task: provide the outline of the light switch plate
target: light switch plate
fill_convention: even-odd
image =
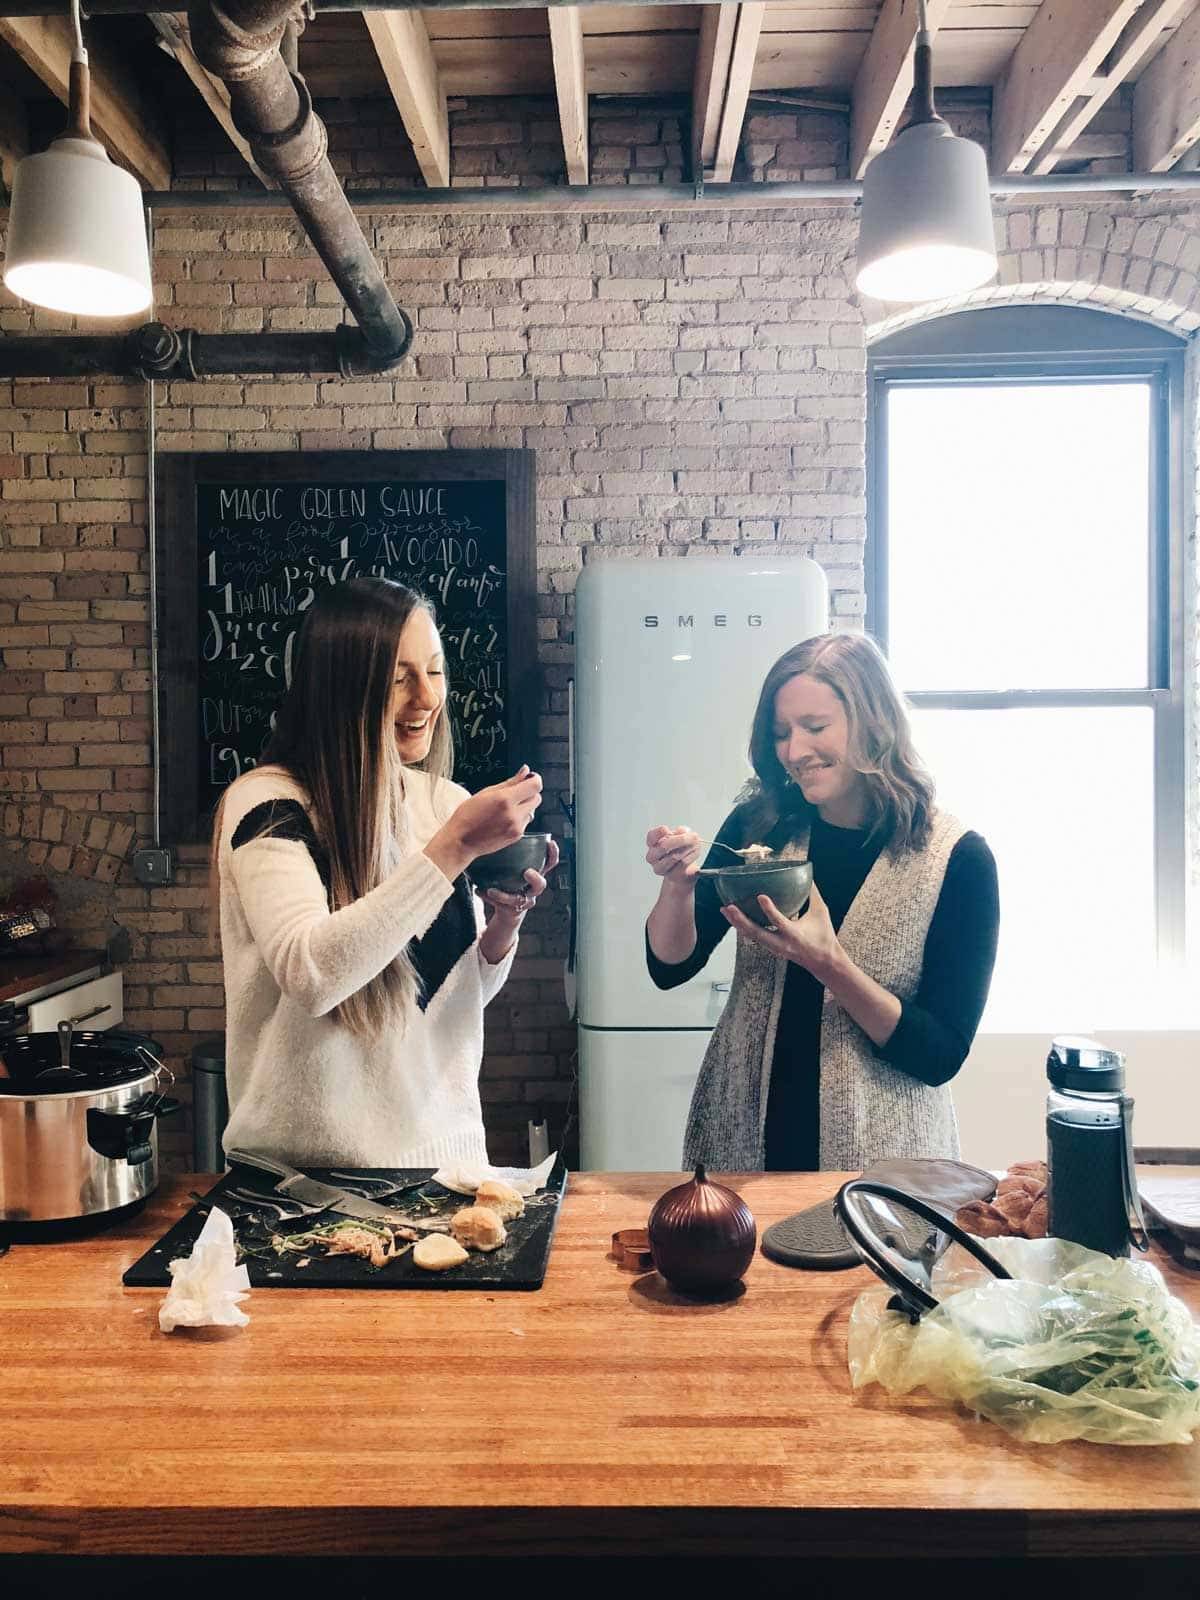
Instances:
[[[132,866],[134,875],[138,882],[150,887],[168,885],[173,881],[173,851],[169,846],[139,847],[132,854]]]

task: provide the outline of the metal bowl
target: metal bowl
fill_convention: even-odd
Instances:
[[[768,920],[756,900],[759,895],[767,895],[787,919],[794,919],[806,909],[812,886],[813,868],[809,861],[787,860],[702,870],[703,876],[712,877],[721,905],[735,905],[757,926],[768,927]]]
[[[476,858],[468,870],[472,880],[480,889],[496,889],[513,894],[521,894],[528,888],[523,874],[528,868],[541,873],[545,867],[552,835],[548,833],[527,833],[513,843],[499,850]]]

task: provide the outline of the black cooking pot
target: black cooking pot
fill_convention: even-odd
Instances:
[[[165,1097],[174,1077],[160,1061],[162,1046],[150,1037],[124,1030],[73,1033],[67,1023],[58,1032],[0,1036],[0,1225],[60,1222],[118,1212],[144,1199],[158,1184],[157,1119],[178,1109],[178,1101]]]

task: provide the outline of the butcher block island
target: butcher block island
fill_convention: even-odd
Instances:
[[[1200,1556],[1200,1447],[1030,1446],[919,1395],[897,1402],[876,1388],[852,1392],[846,1361],[846,1323],[856,1295],[874,1281],[866,1271],[803,1274],[756,1255],[741,1293],[717,1302],[685,1301],[653,1274],[623,1272],[607,1254],[614,1230],[639,1225],[674,1175],[572,1174],[542,1290],[531,1294],[401,1294],[279,1289],[250,1295],[248,1328],[218,1335],[161,1334],[156,1317],[164,1291],[122,1288],[121,1275],[212,1180],[168,1178],[139,1218],[79,1242],[14,1246],[0,1267],[0,1551],[18,1555],[290,1555],[583,1554],[709,1556]],[[836,1192],[838,1174],[759,1174],[732,1180],[763,1227]],[[1200,1314],[1200,1277],[1155,1251],[1173,1290]]]

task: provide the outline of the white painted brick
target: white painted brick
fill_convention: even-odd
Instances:
[[[711,278],[668,282],[666,286],[667,298],[675,300],[703,300],[720,301],[740,298],[739,282],[735,279]]]
[[[684,254],[683,267],[684,275],[689,278],[734,277],[757,276],[759,272],[759,258],[757,254],[748,253],[726,254],[702,254],[689,252]]]
[[[626,222],[608,222],[597,220],[588,222],[585,226],[585,237],[589,246],[617,248],[650,248],[659,246],[662,239],[662,224],[655,222],[630,223]]]
[[[465,281],[518,279],[530,277],[534,271],[534,262],[532,256],[516,256],[490,255],[477,257],[463,256],[461,264],[461,276]]]
[[[524,279],[520,284],[521,295],[529,304],[585,301],[593,298],[594,288],[591,278],[546,279]]]
[[[490,329],[478,331],[465,331],[459,334],[458,347],[463,354],[480,354],[491,355],[520,352],[527,348],[528,341],[523,331],[516,329]]]
[[[606,393],[602,378],[564,377],[560,379],[540,379],[537,383],[537,398],[542,401],[559,401],[572,402],[602,399]]]
[[[647,324],[630,327],[614,327],[605,330],[604,342],[606,349],[625,349],[632,350],[651,349],[674,350],[677,340],[674,330],[668,326],[656,326]]]
[[[495,404],[495,419],[498,424],[520,425],[526,427],[560,427],[566,423],[568,414],[566,406],[538,402],[524,403],[500,401]]]
[[[434,402],[464,402],[468,399],[466,383],[461,382],[428,382],[414,381],[408,382],[396,381],[394,388],[397,401],[411,403]]]
[[[609,273],[609,257],[601,252],[573,250],[568,252],[539,252],[535,257],[529,275],[554,278],[567,277],[582,277],[591,278]]]
[[[458,255],[423,257],[419,256],[393,255],[387,257],[385,263],[388,279],[404,281],[414,280],[437,284],[460,277],[460,264]]]
[[[600,278],[598,285],[599,298],[638,301],[664,299],[666,292],[666,280],[659,278],[643,278],[639,279],[619,278]]]

